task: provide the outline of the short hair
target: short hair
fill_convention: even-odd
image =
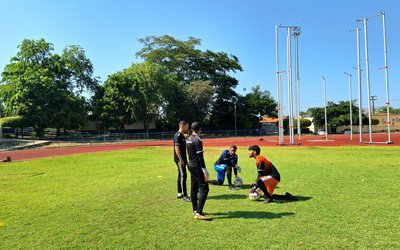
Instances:
[[[184,126],[188,124],[185,120],[181,120],[179,123],[179,126]]]
[[[201,128],[201,126],[199,122],[194,122],[191,124],[191,128],[194,132],[198,132]]]
[[[248,149],[248,150],[252,150],[256,152],[257,155],[260,155],[260,151],[261,151],[259,146],[257,145],[252,145],[254,146],[250,146]]]
[[[229,147],[233,149],[236,151],[237,150],[237,146],[236,145],[233,145]]]

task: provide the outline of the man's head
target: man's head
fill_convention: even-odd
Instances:
[[[254,157],[254,158],[259,155],[260,155],[260,151],[261,151],[259,147],[260,146],[254,145],[252,147],[251,145],[248,149],[249,156],[250,158]]]
[[[191,125],[191,127],[192,131],[196,133],[198,136],[201,132],[201,126],[199,122],[193,122]]]
[[[183,133],[187,133],[189,128],[189,124],[185,121],[183,120],[179,122],[179,131]]]
[[[231,145],[233,146],[230,146],[229,150],[229,154],[232,155],[234,155],[237,150],[237,147],[235,145]]]

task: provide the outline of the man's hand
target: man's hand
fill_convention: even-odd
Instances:
[[[204,172],[204,177],[206,183],[209,179],[209,173],[207,169],[208,168],[202,168],[203,174]]]
[[[237,169],[238,172],[241,173],[241,170],[240,166],[236,165],[235,164],[234,168]]]
[[[184,159],[180,159],[179,163],[182,168],[186,165],[185,164],[183,160]]]

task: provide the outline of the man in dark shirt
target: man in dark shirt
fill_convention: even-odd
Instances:
[[[186,167],[187,163],[186,148],[186,142],[184,134],[188,132],[188,123],[185,121],[179,121],[179,130],[174,136],[173,142],[174,144],[174,162],[176,163],[178,170],[178,178],[177,182],[178,192],[177,198],[183,198],[184,201],[190,202],[192,200],[187,195],[187,189],[186,182],[187,178]]]
[[[224,150],[218,160],[214,163],[214,168],[217,173],[217,184],[219,185],[223,185],[224,180],[225,176],[225,172],[227,173],[227,177],[228,181],[229,189],[234,190],[236,190],[235,189],[232,184],[232,169],[234,169],[234,173],[236,178],[237,176],[237,172],[239,167],[237,165],[238,161],[238,157],[236,153],[237,147],[233,145],[228,149],[230,150]]]
[[[208,171],[206,167],[203,155],[203,147],[202,142],[199,136],[201,133],[201,125],[197,122],[193,122],[191,125],[192,133],[189,137],[187,141],[187,147],[189,162],[188,168],[191,174],[191,191],[192,203],[194,218],[200,220],[209,220],[209,218],[204,215],[203,210],[207,197],[209,191],[209,187],[207,182],[209,177]],[[199,196],[197,200],[197,193],[199,193]]]

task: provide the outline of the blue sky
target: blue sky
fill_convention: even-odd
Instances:
[[[17,47],[24,38],[33,39],[45,38],[46,41],[53,43],[56,52],[60,53],[65,46],[73,44],[80,45],[93,63],[96,75],[104,82],[108,75],[130,66],[131,63],[141,61],[134,54],[142,48],[137,39],[152,35],[170,35],[180,39],[186,39],[191,36],[202,39],[202,48],[237,55],[244,70],[234,75],[240,81],[236,91],[242,94],[249,92],[252,86],[260,85],[262,90],[267,90],[276,97],[275,36],[274,25],[301,25],[302,30],[299,40],[299,59],[301,83],[301,109],[306,110],[310,107],[323,106],[323,97],[322,74],[327,78],[327,101],[348,100],[348,77],[342,72],[346,71],[353,74],[353,99],[357,99],[357,72],[352,68],[356,66],[356,33],[350,33],[349,29],[363,27],[354,20],[386,11],[389,76],[391,106],[400,108],[400,86],[399,82],[400,58],[400,3],[396,0],[337,0],[333,1],[311,0],[282,0],[278,1],[262,0],[204,0],[200,1],[178,0],[133,0],[129,1],[117,0],[112,1],[92,0],[71,1],[51,0],[0,0],[0,21],[1,25],[0,46],[0,72],[17,52]],[[377,96],[376,106],[383,106],[385,102],[385,84],[384,71],[377,69],[384,65],[382,23],[381,17],[369,19],[368,25],[371,89],[371,94]],[[281,70],[286,70],[286,48],[285,35],[281,32],[280,40]],[[364,43],[362,31],[361,36],[361,67],[365,70]],[[363,71],[363,106],[367,107],[365,71]],[[284,82],[285,100],[287,95],[286,82]]]

